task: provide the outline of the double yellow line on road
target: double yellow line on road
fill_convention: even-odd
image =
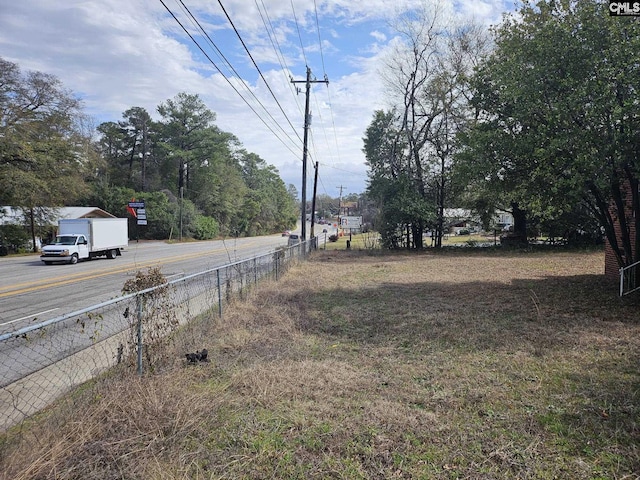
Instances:
[[[130,262],[125,265],[96,272],[81,272],[69,274],[65,274],[64,279],[57,279],[54,277],[41,279],[36,281],[19,283],[4,287],[0,287],[0,298],[47,289],[53,287],[61,286],[83,281],[107,276],[115,274],[139,270],[146,267],[174,263],[180,261],[204,256],[215,253],[226,252],[227,250],[223,248],[208,251],[174,256],[142,262]]]

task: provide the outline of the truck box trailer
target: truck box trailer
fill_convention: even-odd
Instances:
[[[126,218],[85,218],[81,219],[60,219],[58,225],[58,233],[53,243],[43,247],[40,258],[46,264],[61,262],[74,264],[81,260],[104,256],[111,259],[121,255],[122,250],[128,246],[128,222]]]

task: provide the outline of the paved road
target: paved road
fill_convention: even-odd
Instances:
[[[38,255],[14,257],[0,257],[0,334],[7,333],[99,303],[121,295],[121,290],[126,280],[133,277],[137,271],[159,266],[162,272],[168,279],[213,268],[240,260],[271,252],[280,246],[286,245],[287,239],[278,234],[270,236],[172,244],[164,242],[131,242],[122,255],[113,260],[104,258],[81,262],[75,265],[59,264],[47,266],[41,262]]]

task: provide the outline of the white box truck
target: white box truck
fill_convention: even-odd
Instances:
[[[42,247],[40,259],[47,265],[58,262],[74,264],[83,259],[90,259],[102,256],[112,259],[121,255],[121,251],[128,246],[128,222],[126,218],[84,218],[82,219],[60,219],[58,225],[58,232],[53,243]]]

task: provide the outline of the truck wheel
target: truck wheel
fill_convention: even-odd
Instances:
[[[74,253],[71,257],[69,262],[70,264],[74,264],[78,263],[78,255]]]
[[[50,265],[53,263],[49,261],[44,261],[44,264],[46,265]]]
[[[114,249],[107,251],[107,258],[110,259],[115,259],[117,255],[117,251]]]

